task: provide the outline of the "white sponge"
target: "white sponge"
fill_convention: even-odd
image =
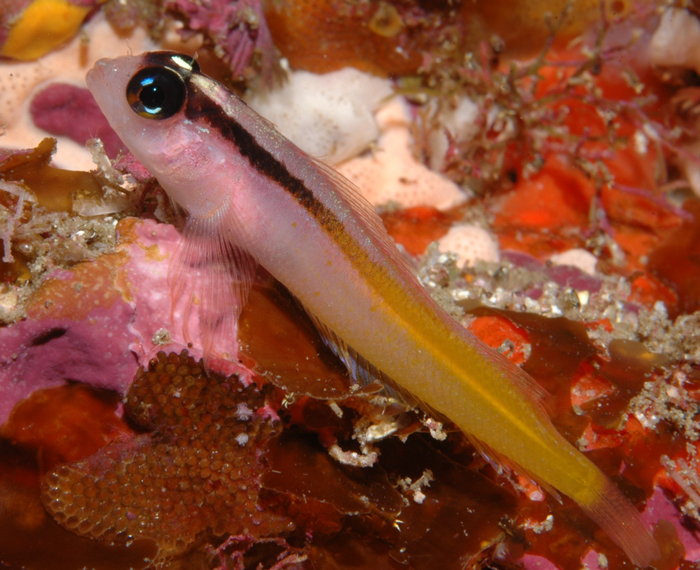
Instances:
[[[472,224],[456,224],[450,228],[447,234],[438,240],[438,249],[443,253],[452,252],[458,255],[457,263],[461,266],[473,266],[477,261],[498,262],[500,258],[498,243],[487,230]]]
[[[381,102],[393,94],[390,81],[350,68],[346,68],[335,72],[319,75],[304,71],[297,71],[289,74],[289,79],[281,88],[261,93],[253,93],[246,97],[248,104],[259,113],[275,124],[280,132],[308,153],[331,164],[337,163],[357,155],[364,150],[380,135],[373,114]]]
[[[556,265],[562,265],[573,266],[590,275],[596,275],[596,266],[598,259],[591,253],[583,249],[575,248],[550,256],[550,261]]]
[[[397,97],[388,103],[377,113],[377,119],[382,133],[375,149],[367,156],[360,156],[338,166],[338,171],[356,184],[367,200],[375,206],[392,202],[397,202],[405,208],[423,205],[432,206],[438,209],[448,209],[466,201],[467,194],[444,176],[430,170],[412,155],[414,144],[410,130],[409,115],[406,103]]]
[[[693,69],[700,74],[700,19],[685,9],[669,8],[664,11],[658,27],[652,37],[648,50],[648,54],[651,64],[655,66],[672,68],[677,67]]]
[[[444,168],[445,156],[449,148],[448,131],[455,141],[464,142],[471,140],[478,131],[477,121],[480,113],[479,107],[468,97],[463,97],[458,100],[454,109],[446,110],[439,113],[437,117],[440,126],[429,133],[428,140],[428,147],[431,168],[436,171],[440,171]]]

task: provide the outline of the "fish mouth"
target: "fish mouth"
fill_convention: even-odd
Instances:
[[[96,84],[105,80],[108,66],[112,60],[103,58],[97,61],[91,69],[86,73],[86,81],[88,88],[92,91]]]

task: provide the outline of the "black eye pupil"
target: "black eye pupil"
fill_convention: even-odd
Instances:
[[[162,108],[162,107],[166,100],[166,95],[162,87],[155,85],[144,86],[140,93],[140,100],[146,108]]]
[[[168,67],[148,67],[141,70],[132,77],[127,86],[127,99],[132,109],[142,117],[153,119],[166,119],[178,113],[185,103],[187,93],[184,79],[175,71]]]

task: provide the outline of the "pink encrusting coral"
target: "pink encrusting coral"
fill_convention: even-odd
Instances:
[[[201,358],[203,342],[198,316],[187,309],[189,298],[173,299],[169,270],[170,263],[180,244],[181,235],[172,225],[157,223],[151,220],[125,220],[122,237],[124,248],[128,253],[129,261],[124,267],[125,277],[132,286],[132,297],[136,312],[130,325],[130,329],[134,336],[130,347],[141,365],[145,366],[157,353],[167,347],[168,351],[178,352],[189,346],[189,352],[196,358]],[[220,373],[229,374],[240,372],[245,374],[232,357],[228,360],[215,358],[224,354],[235,355],[238,347],[235,339],[226,339],[226,344],[213,346],[213,368]],[[198,279],[197,270],[192,270],[191,278]]]

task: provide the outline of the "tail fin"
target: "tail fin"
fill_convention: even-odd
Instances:
[[[642,568],[648,567],[653,560],[658,560],[662,557],[659,546],[642,519],[639,513],[610,480],[600,472],[602,481],[597,487],[598,491],[595,495],[591,504],[578,503],[584,511],[626,554],[633,564]]]

